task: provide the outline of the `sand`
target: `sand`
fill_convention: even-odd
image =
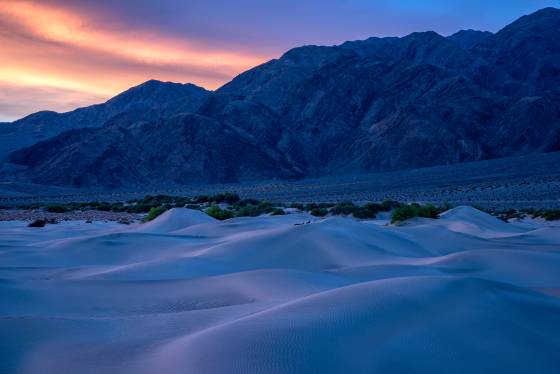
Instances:
[[[71,221],[40,228],[28,228],[24,222],[0,222],[0,373],[412,373],[559,373],[560,361],[560,227],[538,221],[506,223],[473,208],[460,207],[444,213],[439,220],[415,219],[401,226],[386,225],[384,221],[360,221],[339,217],[320,219],[303,214],[217,221],[197,211],[174,208],[150,223],[126,226],[113,223]]]

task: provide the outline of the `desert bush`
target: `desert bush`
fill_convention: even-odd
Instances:
[[[38,219],[28,224],[28,227],[41,228],[45,226],[47,222],[44,220],[42,219]]]
[[[402,222],[415,217],[420,217],[436,219],[438,218],[439,214],[446,210],[446,208],[438,208],[430,204],[424,205],[415,203],[407,205],[402,205],[395,209],[394,210],[391,217],[391,223]]]
[[[226,192],[224,193],[220,193],[210,197],[210,200],[216,203],[222,203],[233,204],[241,200],[239,196],[234,193]]]
[[[349,201],[345,201],[337,204],[333,207],[330,209],[330,213],[334,215],[349,215],[355,213],[358,208],[353,202]]]
[[[304,211],[305,209],[304,205],[300,203],[291,203],[289,207],[294,209],[298,209],[299,210]]]
[[[497,217],[505,222],[507,222],[511,219],[520,219],[525,217],[525,214],[514,209],[509,209],[509,210],[501,212],[495,214]]]
[[[560,220],[560,210],[548,210],[543,212],[542,211],[541,215],[545,220],[550,221]]]
[[[239,217],[248,217],[246,216],[254,217],[259,216],[266,213],[272,213],[275,208],[271,203],[262,201],[257,204],[250,204],[240,207],[237,211],[236,215]]]
[[[224,220],[229,219],[234,217],[234,213],[232,211],[220,208],[218,205],[212,205],[206,210],[206,214],[210,216],[219,220]]]
[[[360,219],[373,219],[375,218],[377,213],[379,212],[377,204],[366,204],[366,205],[359,207],[357,207],[353,213],[353,217]]]
[[[285,213],[284,209],[278,208],[274,208],[274,210],[270,213],[274,216],[281,215],[285,215]]]
[[[16,208],[26,210],[33,210],[42,208],[44,205],[37,203],[33,203],[31,204],[21,204],[16,206]]]
[[[303,210],[309,212],[315,209],[319,208],[319,205],[315,203],[307,203],[306,205],[305,203]]]
[[[200,205],[196,204],[187,204],[185,207],[188,209],[196,210],[200,210]]]
[[[320,208],[318,207],[310,211],[310,214],[317,217],[323,217],[327,215],[328,214],[328,210],[324,208]]]
[[[144,219],[144,222],[148,222],[153,220],[165,212],[167,209],[163,207],[155,207],[151,208],[148,214]]]
[[[385,200],[380,204],[379,211],[384,212],[388,212],[399,207],[403,205],[403,204],[393,200]]]
[[[261,201],[254,199],[243,199],[234,203],[232,207],[234,210],[238,210],[243,207],[250,205],[258,205],[262,202]]]
[[[53,204],[51,205],[47,205],[45,208],[46,211],[53,213],[65,213],[70,211],[66,206],[59,204]]]
[[[202,204],[210,202],[211,198],[209,196],[203,195],[201,195],[194,198],[194,202],[198,204]]]

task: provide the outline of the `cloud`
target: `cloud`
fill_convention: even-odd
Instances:
[[[15,0],[0,3],[0,52],[3,56],[0,71],[0,81],[4,82],[4,93],[13,91],[17,85],[28,92],[28,98],[18,103],[9,103],[10,95],[2,97],[3,117],[13,119],[7,114],[20,115],[24,106],[23,102],[31,104],[33,99],[37,100],[36,104],[30,105],[28,111],[33,110],[39,105],[50,104],[42,109],[53,109],[67,108],[69,93],[73,92],[78,99],[74,102],[83,102],[85,98],[106,99],[134,85],[152,78],[171,81],[190,82],[212,89],[221,85],[242,71],[266,61],[268,56],[238,52],[233,50],[211,48],[192,43],[186,38],[182,39],[143,29],[104,27],[98,20],[54,4]],[[58,98],[66,100],[57,105],[55,100],[43,100],[36,92],[45,93],[47,88],[56,90]],[[23,98],[23,91],[19,91],[19,98]],[[15,109],[9,110],[11,104]]]
[[[401,36],[414,31],[434,30],[445,35],[463,28],[471,28],[495,31],[520,16],[545,6],[557,5],[557,0],[511,0],[506,3],[481,0],[288,0],[278,1],[246,0],[118,0],[0,0],[0,81],[12,88],[18,86],[27,91],[27,100],[22,90],[18,97],[29,104],[28,114],[38,108],[59,110],[68,106],[69,95],[52,95],[64,101],[42,100],[35,94],[50,89],[75,94],[82,103],[86,98],[105,99],[149,79],[194,83],[212,89],[219,87],[244,70],[278,56],[290,48],[306,44],[321,44],[330,45],[371,36]],[[10,103],[7,95],[0,103],[5,113],[22,113],[22,104]],[[38,105],[32,105],[32,98],[38,99]],[[19,109],[8,110],[11,104]]]
[[[33,112],[39,111],[47,108],[61,112],[69,111],[77,108],[89,105],[92,103],[104,101],[104,97],[98,95],[72,90],[49,87],[15,85],[5,82],[0,82],[0,122],[10,121],[16,118],[20,118]]]

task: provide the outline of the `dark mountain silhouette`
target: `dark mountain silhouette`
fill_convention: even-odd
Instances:
[[[6,123],[0,124],[0,160],[13,150],[30,145],[72,129],[100,127],[105,124],[107,120],[122,113],[133,112],[141,114],[151,110],[165,115],[172,114],[178,111],[191,111],[196,110],[197,106],[208,91],[192,84],[183,84],[151,80],[128,90],[116,96],[105,103],[77,109],[66,113],[58,113],[50,111],[44,111],[35,113],[12,123]]]
[[[34,182],[59,185],[119,187],[150,184],[236,181],[275,178],[292,178],[413,168],[560,150],[560,39],[556,36],[560,26],[560,9],[547,8],[522,18],[495,34],[468,30],[444,37],[434,32],[414,33],[402,38],[372,38],[331,47],[307,46],[290,50],[281,57],[249,70],[214,92],[191,88],[183,97],[174,91],[178,87],[162,85],[161,90],[143,101],[132,92],[127,102],[141,104],[126,106],[114,117],[115,111],[90,121],[83,115],[67,127],[94,127],[74,130],[13,153],[10,161],[28,167],[19,175]]]

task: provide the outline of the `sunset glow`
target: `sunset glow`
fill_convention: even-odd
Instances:
[[[0,88],[7,91],[23,87],[44,90],[49,87],[51,94],[61,94],[61,99],[66,100],[70,90],[81,94],[71,104],[81,103],[80,96],[86,99],[82,104],[89,104],[92,97],[102,100],[110,97],[117,93],[151,78],[174,81],[195,83],[209,89],[216,88],[238,73],[267,60],[269,56],[238,54],[233,51],[199,48],[185,39],[180,40],[139,30],[105,30],[86,17],[61,8],[22,1],[0,3],[0,18],[9,21],[10,33],[0,32],[0,52],[4,55],[0,75]],[[64,110],[69,109],[66,101],[59,105]]]
[[[541,7],[553,5],[554,0],[512,0],[507,8],[498,8],[481,0],[467,2],[436,0],[398,2],[386,0],[373,1],[353,0],[325,4],[323,0],[286,0],[281,2],[246,0],[235,2],[227,0],[163,0],[159,1],[137,0],[0,0],[0,100],[0,121],[10,121],[40,110],[64,111],[103,101],[127,89],[150,79],[197,84],[208,89],[216,89],[243,71],[279,56],[290,48],[308,44],[330,45],[373,36],[402,36],[414,31],[432,29],[444,35],[466,28],[497,31],[500,26]]]

